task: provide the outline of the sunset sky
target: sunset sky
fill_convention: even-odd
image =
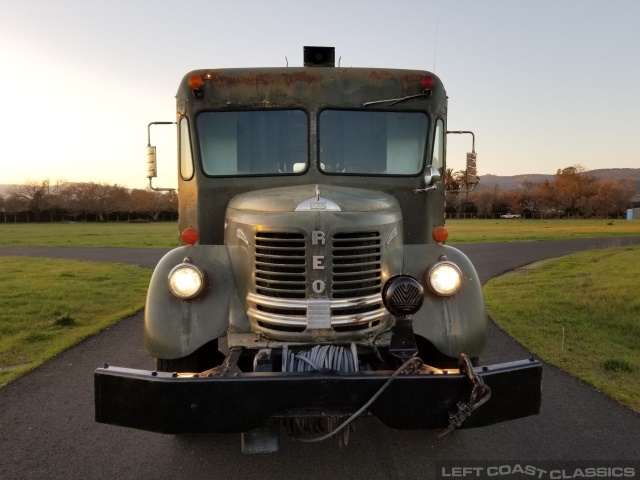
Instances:
[[[0,120],[0,184],[24,183],[29,180],[93,181],[137,187],[146,186],[145,148],[149,121],[175,120],[175,95],[180,78],[189,70],[203,68],[285,66],[285,55],[291,66],[301,66],[303,45],[334,45],[342,66],[432,69],[443,81],[449,96],[449,129],[474,130],[480,174],[555,173],[556,169],[579,163],[587,168],[640,168],[637,157],[640,121],[640,1],[539,0],[535,1],[378,1],[179,1],[1,0],[0,5],[0,88],[4,112]],[[175,148],[170,130],[156,137],[159,155],[159,186],[176,186]],[[449,139],[449,166],[460,170],[471,141],[458,136]]]

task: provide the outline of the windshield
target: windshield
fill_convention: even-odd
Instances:
[[[232,176],[282,174],[300,173],[306,170],[308,162],[308,124],[306,112],[299,110],[265,110],[259,111],[227,112],[201,112],[197,118],[197,127],[203,167],[205,174],[213,176]]]
[[[428,118],[426,114],[418,112],[391,112],[324,110],[319,117],[319,151],[320,170],[330,173],[369,175],[416,175],[422,171],[428,126]]]

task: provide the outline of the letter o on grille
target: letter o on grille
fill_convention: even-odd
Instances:
[[[320,280],[313,281],[312,288],[315,293],[323,293],[325,289],[325,284],[324,282]]]

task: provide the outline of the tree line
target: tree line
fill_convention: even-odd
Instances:
[[[558,170],[553,180],[535,184],[526,180],[516,188],[501,190],[497,185],[493,188],[482,188],[469,192],[465,183],[465,172],[447,169],[445,179],[447,203],[447,213],[451,215],[474,215],[497,216],[509,213],[538,218],[570,217],[579,218],[610,217],[617,218],[625,216],[637,188],[631,180],[596,179],[582,167],[578,165]],[[159,192],[148,189],[130,189],[124,186],[90,182],[75,182],[57,181],[54,185],[47,179],[14,186],[8,194],[0,195],[0,214],[16,216],[20,214],[26,214],[35,221],[48,221],[54,217],[59,220],[88,220],[105,221],[116,218],[122,220],[141,218],[159,219],[168,214],[171,219],[177,218],[178,200],[176,192]]]
[[[29,181],[21,185],[15,185],[7,195],[0,195],[0,212],[6,216],[24,214],[35,221],[48,221],[53,218],[75,221],[91,219],[97,221],[106,221],[115,217],[121,220],[147,218],[157,220],[162,217],[177,218],[178,202],[176,191],[159,192],[148,189],[132,189],[116,184],[112,185],[90,182],[75,182],[57,181],[54,185],[48,180],[41,181]]]
[[[606,179],[598,179],[590,175],[583,167],[577,165],[558,170],[553,179],[536,184],[525,181],[517,187],[504,190],[500,190],[497,185],[492,189],[485,188],[466,193],[465,171],[455,172],[451,169],[447,170],[445,180],[447,192],[447,214],[482,214],[496,216],[509,213],[518,214],[527,218],[557,218],[561,217],[584,218],[625,218],[627,208],[633,207],[632,200],[637,188],[631,180]]]

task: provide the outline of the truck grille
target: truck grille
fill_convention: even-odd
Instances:
[[[279,298],[305,298],[305,288],[306,284],[305,271],[305,239],[302,233],[285,233],[257,232],[255,238],[255,273],[256,292],[261,295]]]
[[[333,238],[333,281],[332,298],[345,298],[366,296],[380,292],[381,274],[381,257],[380,234],[376,232],[351,232],[335,234]]]
[[[333,234],[331,248],[331,271],[326,272],[331,280],[330,297],[325,300],[313,300],[316,310],[310,312],[306,291],[307,287],[306,270],[306,237],[303,233],[257,232],[255,236],[255,294],[250,293],[247,300],[255,306],[249,308],[249,316],[262,328],[276,332],[302,332],[312,325],[318,318],[317,309],[327,312],[319,317],[325,328],[331,328],[337,332],[364,331],[379,326],[387,314],[380,297],[381,285],[382,257],[381,236],[379,232],[344,232]]]

